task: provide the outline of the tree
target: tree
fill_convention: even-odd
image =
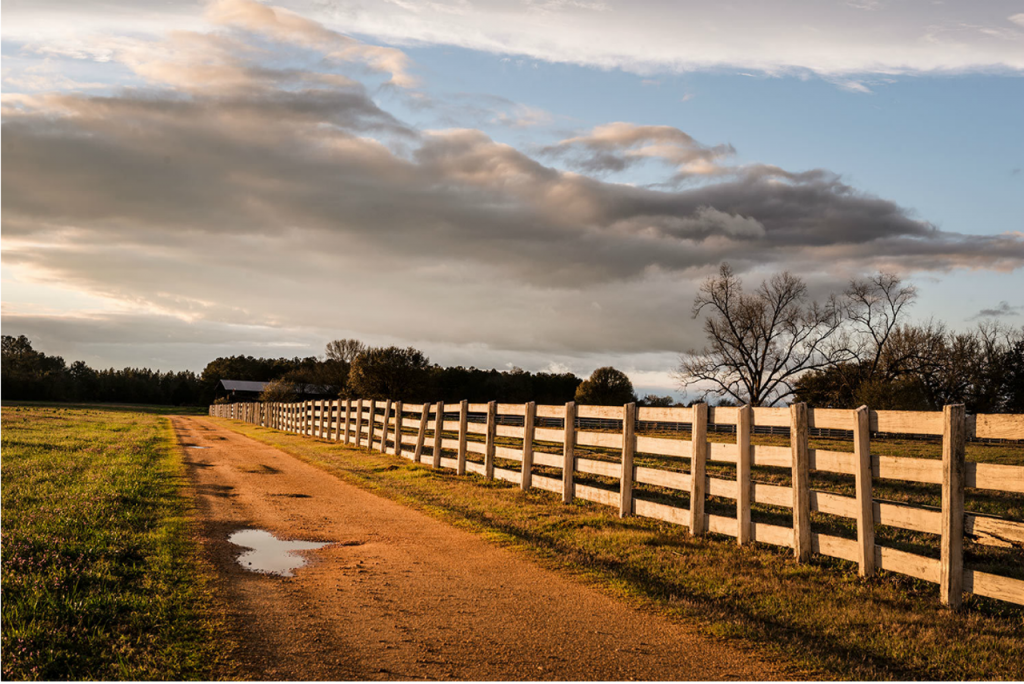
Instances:
[[[708,339],[708,346],[681,356],[676,375],[683,390],[704,384],[703,397],[728,397],[738,402],[761,406],[786,399],[793,394],[795,381],[802,373],[831,365],[848,354],[831,343],[843,323],[842,309],[834,295],[823,305],[807,301],[807,287],[801,279],[787,272],[774,275],[751,294],[744,293],[740,280],[727,264],[722,264],[718,275],[707,278],[694,299],[693,318],[705,315],[704,330]]]
[[[674,398],[670,395],[662,396],[652,394],[648,394],[638,401],[640,405],[648,407],[672,407],[676,403]]]
[[[581,404],[613,406],[636,402],[637,398],[631,382],[626,374],[612,367],[603,367],[595,370],[589,378],[580,384],[575,393],[575,401]]]
[[[265,402],[291,402],[296,401],[297,395],[295,385],[291,382],[281,379],[276,379],[268,382],[259,396],[259,400]]]
[[[431,399],[425,396],[429,369],[429,360],[422,352],[411,347],[403,349],[396,346],[365,349],[352,362],[349,378],[349,389],[354,395],[369,398],[410,401]]]
[[[357,356],[366,350],[366,345],[357,339],[345,339],[333,340],[326,345],[325,352],[326,356],[329,360],[343,362],[347,364],[351,364]]]

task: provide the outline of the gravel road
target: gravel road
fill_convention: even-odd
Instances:
[[[356,680],[759,680],[785,677],[785,672],[732,645],[701,634],[688,625],[632,607],[596,589],[539,566],[516,552],[495,546],[484,539],[342,481],[279,450],[250,439],[206,418],[172,417],[181,446],[209,447],[184,449],[201,525],[201,543],[217,571],[214,587],[223,600],[238,647],[234,654],[242,669],[231,674],[249,679]],[[264,529],[282,539],[332,542],[322,549],[303,552],[309,563],[289,577],[250,572],[235,561],[244,549],[227,542],[228,535],[242,529]]]

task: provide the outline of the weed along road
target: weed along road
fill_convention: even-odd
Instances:
[[[200,521],[203,546],[216,569],[215,585],[226,606],[244,678],[263,679],[692,680],[785,678],[785,672],[730,644],[702,635],[688,626],[634,608],[577,581],[545,569],[478,536],[344,482],[288,454],[238,434],[206,418],[176,417],[172,421],[185,452]],[[233,537],[329,543],[319,549],[309,544],[286,564],[293,576],[254,572],[237,562],[240,555],[255,553],[228,540],[242,529],[268,532]]]

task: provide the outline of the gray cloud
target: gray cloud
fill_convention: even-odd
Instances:
[[[991,308],[981,309],[972,319],[976,319],[990,317],[1001,317],[1014,316],[1018,315],[1024,311],[1024,306],[1012,306],[1005,300],[1000,302],[998,306]]]
[[[95,96],[76,94],[6,95],[3,104],[3,262],[27,279],[54,282],[118,302],[168,326],[236,326],[230,330],[286,331],[311,331],[331,337],[333,329],[372,339],[410,340],[444,350],[467,344],[481,355],[526,359],[669,353],[699,345],[701,332],[688,313],[696,284],[723,260],[755,276],[784,267],[839,286],[848,276],[884,265],[906,273],[960,268],[1015,269],[1024,264],[1024,238],[1019,234],[966,236],[938,230],[891,201],[861,193],[824,169],[796,173],[765,164],[723,169],[696,186],[655,191],[559,170],[471,128],[426,132],[413,129],[383,109],[360,84],[319,79],[315,70],[303,69],[298,83],[247,58],[248,49],[235,35],[227,41],[184,40],[192,48],[173,51],[173,69],[154,69],[142,43],[126,63],[147,72],[155,86]],[[731,146],[704,146],[679,129],[615,124],[564,142],[589,154],[661,159],[676,167],[711,164],[732,153]],[[241,73],[217,71],[207,77],[238,84],[225,90],[205,88],[196,64],[244,65]],[[168,46],[158,41],[153,52],[163,60]],[[316,33],[321,29],[300,22],[294,30]]]

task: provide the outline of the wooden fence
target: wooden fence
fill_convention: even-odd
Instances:
[[[355,399],[290,403],[243,403],[212,405],[209,414],[394,454],[417,462],[513,483],[525,490],[536,488],[556,493],[568,504],[575,497],[618,508],[620,516],[642,516],[687,526],[695,536],[710,532],[734,537],[740,545],[755,542],[791,548],[796,558],[805,562],[813,552],[858,563],[861,577],[882,569],[939,584],[941,602],[957,608],[966,592],[1024,605],[1024,580],[963,567],[965,539],[976,544],[1024,550],[1024,522],[965,511],[965,489],[1024,494],[1024,466],[966,462],[967,440],[1024,440],[1024,415],[966,415],[963,405],[946,406],[942,412],[811,409],[800,403],[787,408],[715,407],[666,408],[517,404],[406,404],[389,401]],[[941,459],[872,454],[871,437],[878,433],[942,437]],[[912,506],[873,498],[873,479],[941,485],[941,508]],[[875,525],[940,535],[939,559],[875,543]],[[826,534],[811,529],[812,511],[856,521],[856,539]],[[840,430],[852,435],[852,452],[808,448],[810,431]],[[811,471],[853,477],[855,496],[845,496],[811,488]],[[637,483],[688,494],[689,509],[633,496]],[[751,504],[762,504],[792,510],[792,527],[751,521]],[[635,434],[639,424],[688,424],[689,440]],[[758,427],[788,428],[788,446],[751,445],[751,434]],[[689,462],[689,473],[633,464],[639,455],[681,458]],[[790,487],[754,481],[751,467],[785,469],[790,475]],[[733,516],[704,512],[708,496],[736,503]],[[708,426],[732,426],[729,444],[707,441]],[[706,474],[707,463],[733,465],[736,479],[724,479]],[[576,453],[581,449],[615,459],[586,458]],[[576,474],[596,476],[590,485],[575,481]],[[615,431],[579,428],[597,424],[615,426]],[[518,461],[518,468],[496,466]]]

